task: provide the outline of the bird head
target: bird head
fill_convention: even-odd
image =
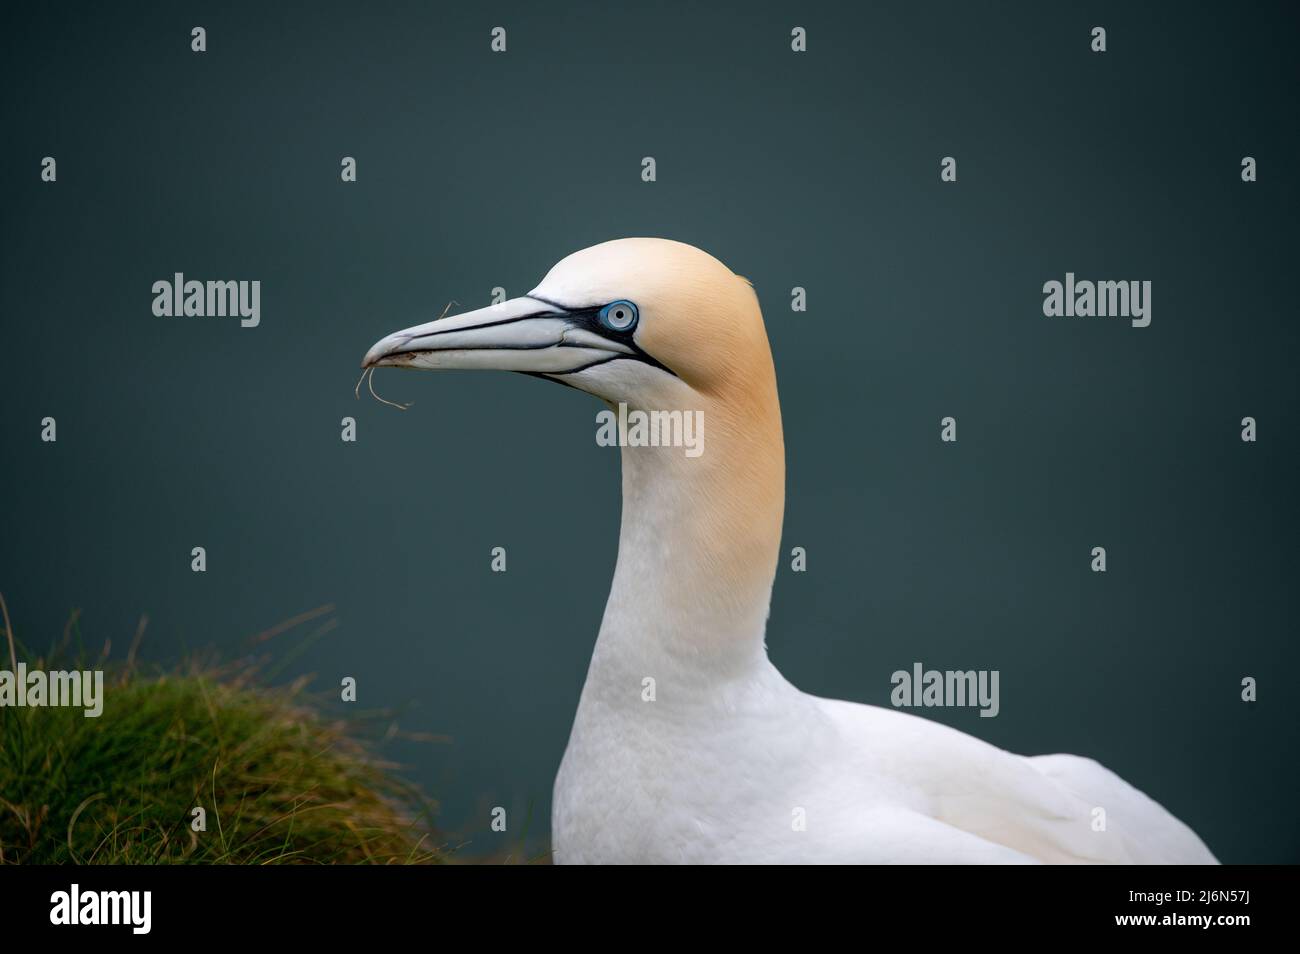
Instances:
[[[363,368],[488,369],[515,371],[552,379],[611,401],[642,407],[681,406],[692,396],[715,394],[753,375],[755,359],[770,377],[771,361],[757,300],[750,284],[707,253],[680,242],[648,238],[628,238],[600,244],[566,256],[525,296],[394,332],[376,342],[363,359]]]

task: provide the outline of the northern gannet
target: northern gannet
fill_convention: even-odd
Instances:
[[[499,369],[546,377],[636,410],[703,411],[705,452],[692,458],[673,446],[622,446],[622,512],[617,564],[594,652],[553,792],[553,853],[556,863],[758,863],[791,862],[1014,863],[1215,863],[1198,835],[1154,801],[1092,760],[1069,755],[1017,756],[943,725],[893,709],[818,698],[797,690],[770,664],[763,641],[780,545],[784,503],[784,446],[775,372],[757,296],[750,284],[699,248],[663,239],[629,238],[596,245],[563,258],[528,295],[390,334],[368,350],[362,368]],[[1097,809],[1104,811],[1104,830],[1096,830]]]

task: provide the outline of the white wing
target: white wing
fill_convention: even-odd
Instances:
[[[1215,864],[1215,858],[1195,833],[1152,799],[1090,759],[1067,755],[1021,757],[935,722],[895,710],[832,700],[817,700],[856,755],[855,762],[873,778],[890,778],[906,793],[897,822],[912,841],[915,857],[899,860],[942,860],[946,843],[951,845],[951,861],[981,860],[972,840],[956,837],[959,831],[987,844],[989,860],[1034,860],[1047,863]],[[993,846],[1008,850],[1001,859]]]

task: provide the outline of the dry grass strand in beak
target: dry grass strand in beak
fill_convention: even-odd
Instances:
[[[368,387],[372,397],[384,404],[394,407],[400,410],[407,410],[411,405],[411,403],[404,404],[385,399],[377,394],[374,388],[373,381],[375,367],[369,368],[370,374],[368,381]]]
[[[366,379],[368,373],[370,378],[368,387],[372,397],[384,404],[403,410],[408,409],[413,403],[402,404],[384,399],[375,392],[373,384],[374,367],[364,369],[354,388],[354,397],[359,400],[359,391],[362,381]],[[452,306],[459,304],[454,300],[447,303],[437,320],[442,320],[447,314]]]
[[[394,407],[400,410],[405,410],[412,406],[412,403],[403,404],[385,399],[377,394],[374,389],[373,382],[374,366],[363,370],[362,374],[358,380],[354,389],[354,395],[359,401],[359,394],[360,384],[369,376],[368,388],[372,397],[384,404]]]

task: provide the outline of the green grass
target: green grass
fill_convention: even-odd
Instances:
[[[432,804],[395,774],[394,766],[378,758],[359,721],[328,716],[321,702],[307,694],[305,680],[275,687],[260,682],[255,667],[224,667],[195,663],[175,671],[141,675],[132,664],[107,669],[104,662],[62,665],[28,658],[29,669],[106,669],[103,715],[87,719],[80,708],[0,707],[0,864],[92,864],[429,863],[444,860],[429,820]],[[194,807],[206,809],[206,831],[191,830]],[[0,668],[11,664],[5,643],[0,640]]]

